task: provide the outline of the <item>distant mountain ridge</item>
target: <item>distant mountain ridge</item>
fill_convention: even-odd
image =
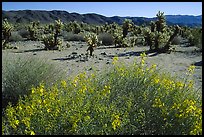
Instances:
[[[28,10],[8,11],[4,11],[3,9],[2,14],[2,19],[7,18],[9,22],[16,23],[27,23],[33,21],[39,21],[42,23],[50,23],[55,21],[53,20],[59,19],[63,21],[64,22],[75,21],[82,22],[90,24],[100,24],[111,23],[115,22],[121,25],[123,21],[127,18],[127,19],[131,19],[136,25],[140,25],[152,21],[156,20],[156,18],[136,17],[122,17],[118,16],[108,17],[101,15],[93,13],[85,14],[74,13],[70,13],[66,11],[54,10],[50,11],[42,10]],[[166,19],[168,25],[172,25],[177,24],[182,26],[186,25],[187,26],[193,27],[198,26],[202,26],[202,15],[197,16],[187,15],[165,15]]]

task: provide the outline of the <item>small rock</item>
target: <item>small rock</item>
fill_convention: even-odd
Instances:
[[[16,46],[14,47],[12,48],[14,49],[18,49],[20,48]]]
[[[110,64],[110,62],[106,62],[106,64]]]
[[[103,60],[103,58],[99,58],[99,60]]]
[[[101,53],[101,55],[107,55],[106,52],[102,52],[104,53]]]
[[[79,61],[84,62],[89,60],[84,58],[84,57],[79,59],[81,60]]]
[[[75,52],[73,52],[71,53],[77,55],[79,53]]]
[[[33,55],[38,55],[35,53],[33,53]]]
[[[78,50],[78,48],[75,49]]]

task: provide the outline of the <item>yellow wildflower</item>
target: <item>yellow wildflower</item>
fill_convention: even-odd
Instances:
[[[51,113],[50,109],[47,109],[48,114],[50,111]]]
[[[18,125],[19,124],[19,120],[15,120],[15,124]]]
[[[147,56],[145,52],[144,52],[139,55],[142,57],[146,57]]]
[[[86,121],[90,120],[90,116],[85,116],[84,119]]]
[[[118,57],[116,55],[113,59],[113,62],[111,63],[116,64],[118,60]]]
[[[67,86],[67,84],[65,80],[62,80],[61,82],[61,86],[64,88],[68,87]]]
[[[33,131],[31,131],[30,135],[35,135],[35,132]]]
[[[193,74],[194,73],[195,67],[196,66],[193,65],[189,66],[188,71],[189,75]]]
[[[112,123],[112,127],[115,131],[117,126],[118,128],[121,124],[121,121],[119,115],[115,115],[115,118]]]

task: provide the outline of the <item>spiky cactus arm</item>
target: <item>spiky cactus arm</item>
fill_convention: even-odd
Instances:
[[[132,26],[132,20],[126,19],[125,19],[123,23],[123,27],[122,25],[123,31],[123,37],[124,39],[127,35],[129,30]]]
[[[13,29],[13,25],[9,23],[7,19],[5,19],[3,20],[2,29],[3,39],[2,43],[2,47],[3,49],[7,47],[6,46],[9,42],[11,35],[11,33]]]
[[[37,22],[31,22],[27,29],[29,33],[30,39],[30,40],[34,40],[32,41],[39,39],[37,38],[39,26],[39,21]]]
[[[154,22],[152,21],[150,22],[151,28],[151,32],[154,32],[155,31],[155,27],[156,27]]]
[[[164,17],[164,12],[160,12],[160,10],[156,15],[158,20],[156,22],[156,29],[158,32],[162,32],[162,34],[165,30],[166,24],[165,15]]]
[[[170,37],[168,41],[164,47],[165,48],[161,49],[161,52],[165,52],[169,51],[170,47],[170,45],[173,39],[178,35],[180,31],[180,27],[177,25],[176,24],[174,32]]]
[[[59,20],[55,21],[56,25],[55,23],[55,28],[54,41],[54,47],[52,48],[56,47],[58,42],[57,43],[57,39],[62,29],[63,25],[63,23]]]

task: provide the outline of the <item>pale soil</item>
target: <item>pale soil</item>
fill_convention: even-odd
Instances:
[[[108,70],[112,65],[112,58],[117,55],[119,56],[119,61],[129,64],[133,63],[135,61],[139,62],[140,58],[140,53],[149,49],[149,47],[137,47],[137,46],[129,48],[110,48],[114,46],[102,46],[95,49],[94,53],[94,57],[88,57],[88,61],[84,60],[85,54],[86,54],[87,44],[84,42],[69,42],[71,46],[70,48],[66,48],[61,51],[50,51],[40,50],[44,47],[42,43],[38,42],[28,41],[23,42],[19,42],[11,43],[13,47],[18,45],[19,49],[2,50],[2,62],[5,56],[5,55],[10,56],[14,58],[18,56],[25,56],[23,57],[32,56],[41,59],[46,59],[62,68],[67,74],[67,76],[73,76],[81,72],[85,71],[89,73],[96,71]],[[185,74],[187,69],[190,65],[194,64],[196,65],[195,72],[193,76],[195,83],[196,88],[202,87],[202,52],[196,52],[197,48],[195,47],[187,47],[184,45],[177,45],[175,51],[170,54],[160,54],[156,55],[153,53],[149,53],[146,61],[148,65],[157,64],[162,71],[169,72],[173,75],[177,75],[179,78],[183,78],[187,75]]]

